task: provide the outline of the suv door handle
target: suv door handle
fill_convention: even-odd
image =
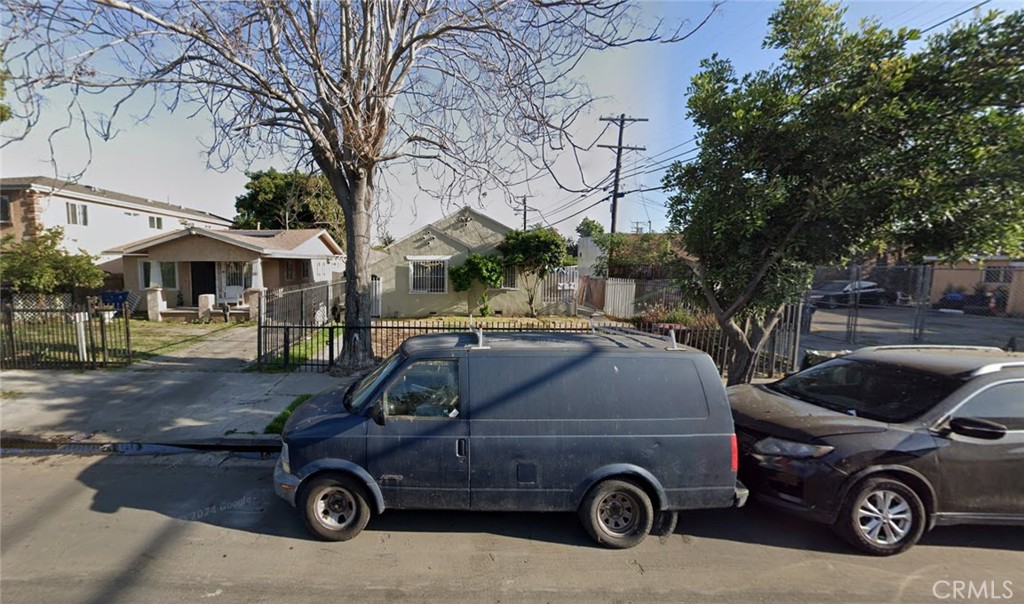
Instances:
[[[456,440],[456,455],[459,457],[465,457],[466,453],[466,439],[462,438]]]

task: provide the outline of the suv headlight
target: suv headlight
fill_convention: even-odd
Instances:
[[[282,447],[280,455],[280,460],[283,471],[288,474],[291,474],[290,468],[290,464],[288,446],[286,443],[282,442]]]
[[[773,437],[769,437],[755,443],[754,448],[755,452],[766,455],[777,456],[791,458],[818,458],[827,454],[835,448],[828,445],[817,445],[786,440]]]

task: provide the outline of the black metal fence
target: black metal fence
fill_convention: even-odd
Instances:
[[[343,330],[359,330],[371,343],[374,355],[380,359],[391,354],[409,337],[422,334],[467,331],[470,325],[470,318],[441,320],[376,320],[368,327],[349,327],[334,324],[317,326],[277,325],[261,325],[260,330],[263,339],[280,343],[281,347],[271,350],[261,350],[257,365],[264,371],[298,370],[303,371],[326,371],[332,368],[342,349]],[[512,320],[490,321],[479,325],[484,332],[567,332],[584,333],[595,329],[632,330],[663,337],[673,334],[678,343],[705,351],[711,356],[724,376],[730,347],[720,328],[710,326],[691,327],[662,324],[631,325],[613,322],[592,322],[568,318],[564,321],[537,322]],[[795,308],[776,330],[756,360],[755,374],[762,377],[774,377],[795,368],[798,361],[799,317]]]
[[[0,369],[72,368],[89,369],[130,365],[132,361],[130,323],[127,315],[114,308],[103,307],[95,302],[77,305],[60,303],[55,304],[41,303],[25,306],[5,301],[0,308]]]

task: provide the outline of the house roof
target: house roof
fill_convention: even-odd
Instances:
[[[295,251],[308,242],[319,238],[332,255],[343,255],[343,250],[324,229],[258,230],[215,230],[196,227],[188,227],[179,230],[132,242],[104,252],[110,254],[130,254],[141,253],[153,247],[187,236],[202,236],[256,252],[263,256],[286,258],[290,257],[305,258],[311,254]]]
[[[156,212],[190,216],[209,222],[221,223],[226,227],[232,225],[232,220],[210,213],[185,207],[102,189],[95,187],[44,176],[29,176],[27,177],[18,177],[0,178],[0,188],[7,190],[33,190],[44,193],[60,193],[69,197],[112,202],[118,205],[124,205],[144,208]]]
[[[497,231],[506,233],[514,229],[486,215],[479,212],[468,206],[464,206],[459,211],[416,229],[400,239],[383,248],[385,256],[390,249],[416,236],[425,231],[431,231],[442,235],[450,239],[452,238],[440,227],[460,217],[469,217],[474,220],[484,223],[490,224]]]

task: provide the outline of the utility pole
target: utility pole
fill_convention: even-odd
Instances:
[[[598,146],[616,150],[616,163],[611,208],[611,227],[610,232],[615,234],[616,230],[617,205],[618,198],[625,194],[619,194],[622,152],[624,150],[628,150],[645,151],[645,147],[623,147],[623,131],[626,124],[634,122],[647,122],[648,118],[627,118],[624,113],[617,117],[601,117],[600,121],[616,122],[618,126],[618,142],[616,146],[606,145],[598,145]]]
[[[522,198],[523,227],[524,233],[527,229],[527,216],[528,208],[526,203],[527,199],[533,197],[531,196],[523,195]]]

